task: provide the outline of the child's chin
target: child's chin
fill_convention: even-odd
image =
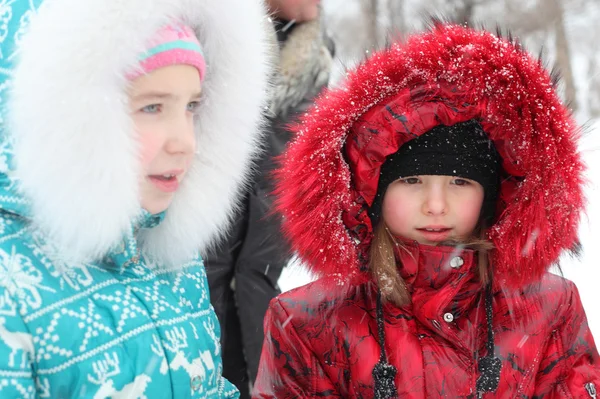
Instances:
[[[144,204],[142,204],[142,208],[148,212],[153,215],[159,214],[167,210],[171,204],[173,196],[171,194],[168,198],[164,198],[160,200],[154,201],[150,201]]]

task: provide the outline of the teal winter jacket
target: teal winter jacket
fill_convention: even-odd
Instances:
[[[269,72],[270,39],[262,0],[9,0],[0,4],[0,398],[237,398],[237,390],[221,376],[220,329],[210,302],[204,267],[200,255],[225,231],[251,162],[259,147]],[[139,149],[126,102],[127,75],[155,31],[175,17],[195,29],[208,66],[196,122],[197,154],[169,209],[155,216],[139,209]]]
[[[237,390],[221,376],[222,367],[219,342],[220,328],[209,301],[205,272],[201,259],[194,259],[178,270],[153,270],[140,255],[136,241],[136,230],[154,228],[161,220],[161,216],[142,215],[137,225],[118,247],[101,260],[81,267],[63,269],[65,265],[51,259],[54,252],[28,221],[27,202],[14,191],[14,184],[3,170],[0,180],[0,398],[101,398],[112,397],[135,398],[179,398],[196,397],[237,398]]]

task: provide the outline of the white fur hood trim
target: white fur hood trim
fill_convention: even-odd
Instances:
[[[266,13],[262,0],[46,0],[35,15],[20,45],[20,58],[14,72],[13,88],[8,106],[10,130],[15,142],[16,173],[25,196],[31,200],[32,222],[50,238],[66,258],[75,262],[91,262],[109,252],[123,237],[139,213],[139,199],[137,179],[139,172],[138,150],[125,94],[127,70],[134,66],[147,41],[157,29],[173,18],[179,18],[194,29],[203,47],[207,63],[207,77],[203,85],[204,98],[196,126],[198,154],[161,226],[144,231],[140,237],[142,252],[164,267],[180,264],[194,257],[213,242],[226,226],[239,191],[249,171],[251,160],[258,150],[268,87],[272,47]]]

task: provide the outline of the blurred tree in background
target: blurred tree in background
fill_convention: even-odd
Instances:
[[[543,48],[544,59],[549,67],[557,66],[561,73],[561,94],[581,120],[600,117],[600,23],[600,0],[323,0],[328,30],[337,45],[337,56],[341,62],[337,76],[337,80],[343,75],[344,68],[360,61],[370,52],[385,45],[388,41],[401,38],[408,33],[424,29],[429,16],[436,16],[455,21],[495,29],[497,25],[512,32],[532,54],[538,54]]]

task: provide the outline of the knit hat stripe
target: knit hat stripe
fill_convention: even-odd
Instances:
[[[193,29],[175,20],[172,24],[164,26],[156,32],[154,36],[149,40],[147,50],[138,55],[139,67],[128,74],[128,79],[133,80],[144,74],[148,74],[157,69],[177,64],[188,65],[195,67],[199,73],[201,81],[205,78],[205,74],[207,65],[202,47]]]
[[[199,53],[204,59],[204,54],[202,49],[198,43],[191,42],[183,40],[178,40],[165,43],[163,43],[154,47],[150,49],[146,52],[140,57],[140,62],[144,61],[151,57],[160,53],[167,52],[176,49],[180,49],[189,51],[193,51]]]

